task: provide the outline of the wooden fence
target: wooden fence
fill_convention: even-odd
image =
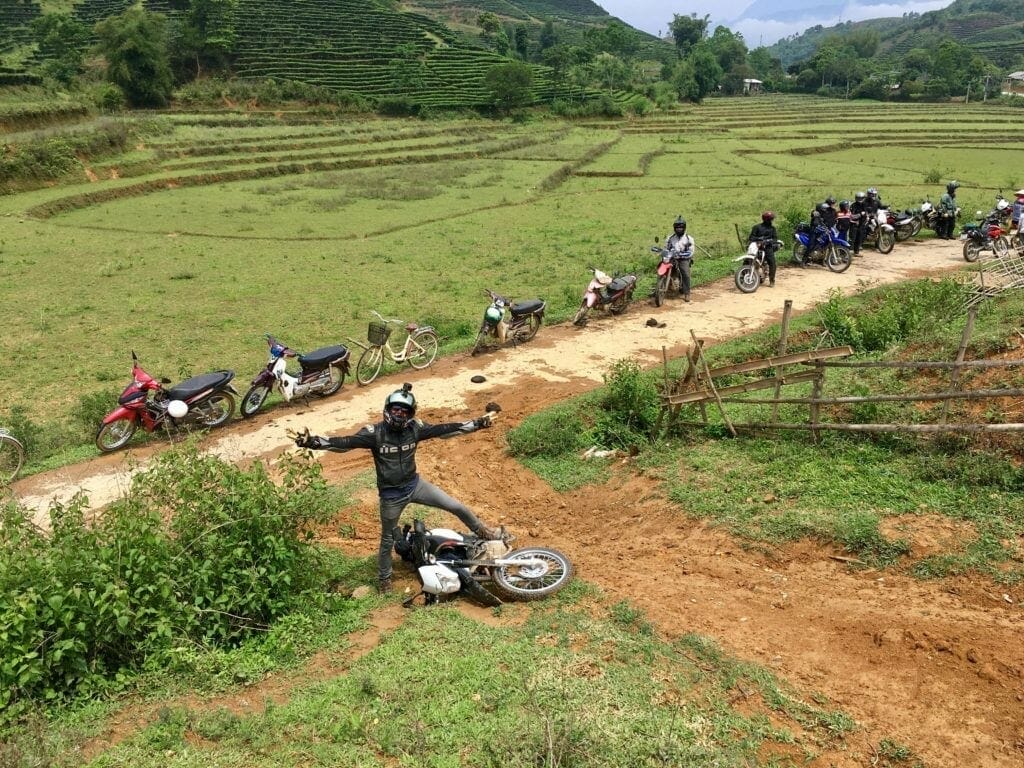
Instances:
[[[845,346],[792,353],[786,351],[792,303],[786,300],[778,355],[710,369],[704,354],[702,341],[691,331],[692,344],[687,355],[687,364],[682,376],[674,380],[669,375],[666,362],[661,398],[662,404],[656,431],[670,432],[684,426],[705,426],[709,424],[708,406],[717,408],[728,430],[735,436],[738,429],[765,429],[810,430],[816,438],[822,430],[856,432],[961,433],[1024,432],[1024,423],[978,423],[949,422],[949,402],[999,398],[1024,397],[1023,388],[963,389],[962,378],[965,370],[1022,367],[1024,360],[965,360],[966,352],[975,319],[975,311],[970,309],[956,357],[953,361],[855,361],[843,359],[852,355],[852,348]],[[948,372],[945,388],[934,392],[825,396],[826,371],[830,368],[880,368],[941,371]],[[822,407],[893,402],[941,402],[944,406],[934,423],[857,423],[823,420]],[[728,404],[771,405],[771,416],[768,420],[738,423],[729,414]],[[779,422],[779,405],[807,405],[807,422]],[[810,396],[783,396],[783,387],[808,384],[812,387]],[[762,377],[736,384],[723,384],[722,378],[764,372]],[[683,406],[697,406],[701,420],[683,419]],[[750,397],[748,393],[772,390],[769,397]]]

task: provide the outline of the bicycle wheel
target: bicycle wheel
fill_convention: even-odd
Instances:
[[[418,369],[426,368],[433,362],[437,355],[439,344],[439,340],[436,334],[431,331],[413,334],[409,349],[408,361],[413,368]]]
[[[367,348],[361,355],[356,367],[356,379],[360,385],[366,385],[372,382],[377,376],[381,370],[383,359],[383,347],[374,345]]]
[[[12,436],[0,433],[0,483],[10,482],[14,480],[23,465],[25,456],[22,444]]]

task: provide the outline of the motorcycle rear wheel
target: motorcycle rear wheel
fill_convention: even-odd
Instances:
[[[573,576],[573,567],[567,556],[557,550],[543,547],[533,547],[514,550],[504,557],[505,560],[543,560],[543,565],[504,566],[495,568],[492,573],[495,586],[500,595],[513,599],[525,601],[537,600],[555,593],[563,588]]]
[[[415,334],[412,340],[412,347],[408,360],[411,366],[416,369],[423,369],[431,365],[437,356],[439,345],[439,340],[436,334],[431,331],[423,331],[425,332]]]
[[[614,315],[618,315],[624,313],[628,308],[632,296],[633,288],[630,288],[609,305],[609,312]]]
[[[344,383],[345,375],[344,369],[339,366],[329,366],[329,374],[332,382],[318,394],[323,397],[328,397],[338,392],[342,387]]]
[[[356,376],[357,380],[360,385],[368,385],[376,378],[381,369],[383,361],[383,348],[380,346],[369,346],[361,355],[356,367]]]
[[[1001,257],[1006,256],[1010,249],[1010,244],[1008,239],[1005,236],[1001,236],[993,241],[993,251],[996,256]]]
[[[852,252],[846,247],[833,245],[826,255],[825,263],[829,270],[838,273],[845,272],[850,266],[852,262]]]
[[[802,263],[805,261],[807,254],[806,248],[802,243],[796,242],[793,247],[792,256],[792,261],[795,263]]]
[[[540,315],[530,315],[521,326],[518,327],[513,333],[513,339],[515,343],[523,343],[529,341],[535,337],[541,325],[542,321]]]
[[[977,242],[970,240],[965,242],[963,249],[963,258],[970,263],[977,261],[980,256],[981,249]]]
[[[573,324],[579,326],[585,325],[590,309],[585,302],[583,303],[574,316],[573,320]]]
[[[235,409],[235,400],[229,392],[218,392],[209,397],[196,410],[200,411],[196,418],[197,423],[206,428],[211,428],[219,426],[225,423],[233,416]]]
[[[741,292],[749,294],[755,292],[759,286],[760,282],[760,277],[757,270],[752,263],[742,265],[736,272],[734,278],[736,286]]]
[[[95,444],[100,451],[105,453],[117,450],[127,444],[137,430],[137,422],[132,419],[120,419],[109,423],[101,425],[95,437]]]
[[[877,235],[877,241],[876,245],[879,252],[883,254],[887,254],[891,252],[895,246],[896,238],[894,232],[883,231],[879,231]]]
[[[271,389],[270,385],[253,385],[246,393],[241,402],[240,409],[240,413],[243,418],[248,418],[255,414],[262,407],[270,393]]]
[[[919,234],[921,230],[923,225],[920,219],[915,217],[912,221],[910,225],[910,232],[909,237],[915,237]]]
[[[657,278],[654,294],[654,302],[656,307],[661,307],[668,293],[670,279],[668,273]]]

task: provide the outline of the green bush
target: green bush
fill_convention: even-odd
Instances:
[[[418,114],[421,106],[407,96],[389,96],[378,99],[377,106],[377,111],[381,114],[387,116],[414,116]]]
[[[87,520],[82,498],[51,509],[52,531],[48,537],[33,524],[31,513],[10,502],[0,509],[0,690],[0,711],[10,718],[32,709],[34,703],[60,700],[124,684],[135,670],[183,646],[226,646],[236,644],[253,632],[264,630],[298,604],[300,596],[322,588],[325,576],[315,551],[309,544],[311,523],[321,522],[329,511],[326,490],[317,464],[300,460],[285,461],[283,484],[275,485],[261,464],[244,471],[188,447],[163,454],[149,471],[135,478],[130,494],[94,521]]]
[[[117,401],[117,393],[104,391],[81,394],[77,404],[72,410],[72,417],[74,424],[78,429],[80,438],[91,441],[105,416],[111,411]]]
[[[649,439],[659,414],[659,396],[651,375],[642,371],[634,360],[618,360],[604,377],[605,387],[600,393],[600,408],[593,432],[595,443],[610,448],[622,448],[634,446]]]

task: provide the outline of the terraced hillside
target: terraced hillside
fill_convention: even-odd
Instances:
[[[25,65],[25,61],[30,52],[31,36],[30,23],[41,14],[36,0],[0,0],[0,85],[19,85],[38,81],[28,71]]]

